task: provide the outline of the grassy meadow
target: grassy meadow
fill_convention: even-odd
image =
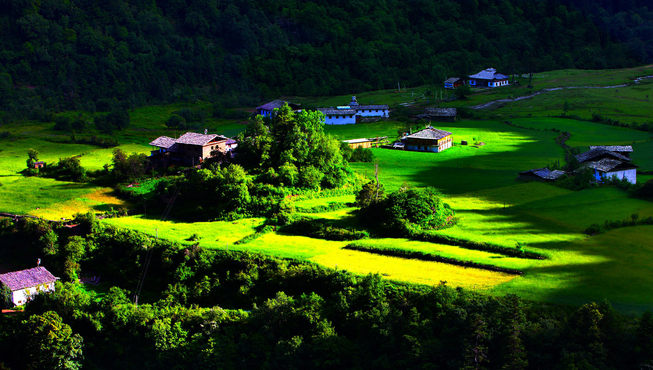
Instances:
[[[405,186],[435,186],[456,212],[459,224],[438,233],[459,239],[491,243],[511,250],[519,244],[525,249],[548,257],[542,260],[526,259],[450,245],[376,236],[354,242],[363,246],[399,249],[522,271],[521,276],[445,263],[381,255],[343,248],[352,242],[334,241],[284,234],[278,230],[256,234],[264,219],[191,223],[158,220],[140,215],[109,219],[103,221],[185,244],[198,242],[202,247],[256,252],[311,261],[321,265],[361,274],[378,273],[392,280],[431,285],[442,283],[500,295],[515,293],[532,300],[574,304],[605,298],[624,311],[653,310],[653,274],[649,274],[649,261],[653,255],[653,226],[625,227],[590,237],[582,232],[593,223],[630,218],[635,213],[641,218],[653,216],[653,203],[630,197],[627,192],[610,186],[573,191],[545,183],[518,181],[518,172],[546,166],[556,161],[564,162],[564,151],[555,141],[559,130],[571,133],[568,145],[585,149],[590,145],[634,145],[633,158],[640,170],[653,171],[653,139],[651,133],[585,121],[550,117],[561,114],[564,101],[568,101],[571,113],[587,119],[594,112],[628,122],[653,122],[653,110],[647,99],[653,80],[619,89],[581,89],[554,91],[478,114],[488,118],[433,124],[453,133],[455,146],[441,153],[424,153],[372,148],[386,192]],[[25,166],[27,148],[36,148],[48,163],[60,157],[79,155],[84,168],[98,169],[111,161],[111,149],[62,142],[69,138],[53,130],[51,124],[23,122],[2,126],[11,136],[4,139],[0,159],[0,211],[35,214],[54,219],[82,211],[130,205],[112,195],[111,189],[45,179],[24,177],[19,173]],[[130,112],[131,128],[116,135],[124,151],[148,153],[150,139],[160,135],[179,135],[163,124],[170,114],[184,105],[142,107]],[[613,71],[564,70],[534,74],[534,90],[555,86],[606,85],[625,83],[640,75],[653,74],[652,66]],[[299,197],[294,204],[302,216],[350,223],[356,208],[345,206],[333,211],[311,212],[310,208],[354,202],[354,195]],[[380,122],[326,127],[327,132],[340,139],[383,136],[394,139],[415,124],[391,120]],[[355,94],[361,104],[428,104],[426,96],[434,88],[420,87],[399,92],[387,90]],[[476,93],[468,100],[448,103],[453,106],[467,106],[529,92],[522,78],[522,87],[508,87]],[[242,121],[210,119],[201,126],[232,137],[244,128]],[[290,98],[306,105],[341,105],[349,103],[350,95],[331,97]],[[356,173],[371,178],[374,174],[374,163],[350,163]],[[638,175],[639,182],[651,179],[651,175]],[[460,145],[462,139],[471,145]]]

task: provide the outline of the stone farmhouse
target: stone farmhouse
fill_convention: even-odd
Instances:
[[[453,143],[452,138],[452,133],[434,128],[429,126],[429,127],[414,133],[405,136],[401,138],[401,141],[405,150],[436,152],[441,152],[452,147]]]
[[[151,161],[153,166],[158,167],[166,167],[173,164],[185,166],[193,166],[198,165],[211,158],[224,158],[224,156],[232,156],[237,144],[234,140],[218,134],[204,134],[188,132],[176,139],[165,136],[158,137],[148,144],[158,148],[158,149],[151,152]]]
[[[48,270],[41,266],[37,266],[29,269],[0,274],[0,285],[8,289],[9,297],[8,297],[15,306],[24,305],[36,295],[45,292],[50,292],[55,290],[55,281],[59,279],[51,274]]]
[[[356,96],[352,96],[351,102],[346,106],[341,106],[325,108],[318,108],[325,116],[325,123],[338,125],[343,124],[354,124],[358,122],[366,122],[389,118],[389,105],[360,105],[357,101]]]
[[[586,152],[577,155],[576,158],[582,167],[592,169],[594,173],[594,179],[598,182],[602,182],[607,179],[614,178],[620,180],[624,179],[633,184],[636,184],[636,170],[637,166],[632,163],[629,155],[633,151],[632,146],[590,146],[590,150]]]

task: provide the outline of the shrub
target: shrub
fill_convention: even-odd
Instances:
[[[185,128],[186,126],[186,121],[182,116],[175,114],[173,114],[165,123],[166,126],[170,128]]]
[[[369,237],[369,234],[365,231],[348,228],[340,227],[324,220],[310,220],[304,219],[292,223],[281,230],[289,234],[300,235],[328,240],[341,241],[346,241],[357,240]]]
[[[60,131],[71,131],[72,127],[70,118],[65,116],[58,116],[54,117],[54,119],[55,124],[53,129]]]
[[[374,158],[374,156],[371,149],[367,148],[363,148],[359,147],[359,148],[354,149],[351,154],[349,161],[352,162],[372,162]]]

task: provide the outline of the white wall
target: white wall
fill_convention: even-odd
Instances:
[[[39,294],[41,292],[49,292],[55,290],[54,282],[36,287],[26,288],[21,290],[13,291],[12,294],[12,302],[17,306],[23,305],[30,299],[35,295]]]
[[[628,182],[633,183],[631,184],[636,184],[636,169],[629,169],[627,170],[609,172],[602,174],[602,178],[608,179],[614,177],[615,177],[620,180],[624,178],[626,178]]]
[[[363,117],[388,117],[389,113],[388,110],[384,109],[377,109],[379,110],[374,109],[370,110],[371,109],[363,109],[357,111],[357,115],[359,115]]]
[[[346,115],[326,115],[325,118],[325,123],[328,124],[336,125],[349,124],[355,124],[356,120],[355,115],[348,116]]]

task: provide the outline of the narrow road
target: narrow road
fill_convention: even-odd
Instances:
[[[602,86],[574,86],[564,87],[546,88],[531,94],[522,96],[515,98],[507,98],[495,100],[485,103],[469,107],[472,109],[478,110],[485,109],[489,108],[497,104],[513,102],[532,98],[541,94],[548,92],[569,89],[609,89],[625,87],[629,86],[631,84],[618,84],[620,85]],[[653,78],[653,75],[640,77],[632,81],[634,84],[638,84],[640,82],[645,79]]]

